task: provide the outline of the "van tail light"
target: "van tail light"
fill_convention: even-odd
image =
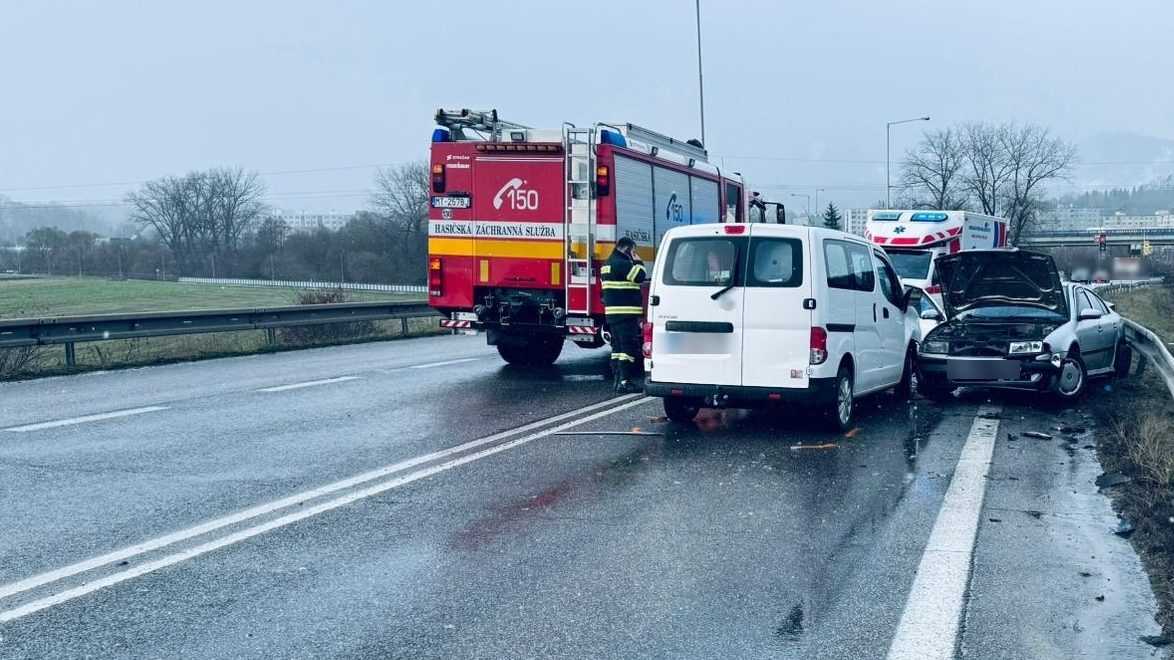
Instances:
[[[925,292],[931,294],[942,294],[942,288],[940,284],[934,284],[926,287]]]
[[[741,235],[746,233],[746,226],[738,224],[732,224],[730,225],[726,225],[723,229],[725,234],[734,235]]]
[[[609,166],[601,165],[596,168],[595,175],[595,183],[596,197],[604,197],[608,195],[610,191],[610,171]]]
[[[432,257],[429,259],[428,276],[428,282],[429,294],[432,296],[441,296],[443,292],[443,263],[441,257]]]
[[[823,364],[828,358],[827,343],[828,333],[823,327],[813,326],[810,331],[810,345],[809,360],[810,364],[815,365]]]
[[[441,163],[432,164],[431,171],[431,183],[433,192],[438,193],[444,193],[446,188],[446,166]]]
[[[642,346],[643,357],[647,359],[652,359],[653,337],[653,331],[654,325],[650,322],[644,322],[642,330],[643,341]]]

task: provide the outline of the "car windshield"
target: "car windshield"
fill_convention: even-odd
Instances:
[[[975,320],[989,319],[994,320],[1019,319],[1060,320],[1065,320],[1061,314],[1037,307],[1017,306],[991,306],[977,308],[965,311],[959,314],[959,318]]]
[[[928,277],[933,255],[931,252],[901,252],[893,251],[887,253],[899,277],[903,279],[910,279],[923,280]]]

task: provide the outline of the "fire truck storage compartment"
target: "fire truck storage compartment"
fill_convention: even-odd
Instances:
[[[615,191],[616,237],[630,237],[635,241],[642,255],[649,258],[665,233],[673,227],[718,221],[721,216],[719,189],[716,181],[658,165],[654,165],[616,153],[615,158]]]

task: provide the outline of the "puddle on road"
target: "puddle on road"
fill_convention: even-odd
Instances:
[[[804,611],[802,603],[797,603],[791,608],[783,622],[775,631],[775,636],[789,642],[797,642],[801,640],[804,629]]]

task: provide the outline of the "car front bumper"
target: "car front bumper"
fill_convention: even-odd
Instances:
[[[1063,358],[1061,354],[1048,354],[1007,357],[967,357],[932,354],[918,354],[918,369],[921,378],[947,383],[956,387],[971,386],[1016,389],[1045,390],[1052,387],[1060,370],[1060,363]]]

